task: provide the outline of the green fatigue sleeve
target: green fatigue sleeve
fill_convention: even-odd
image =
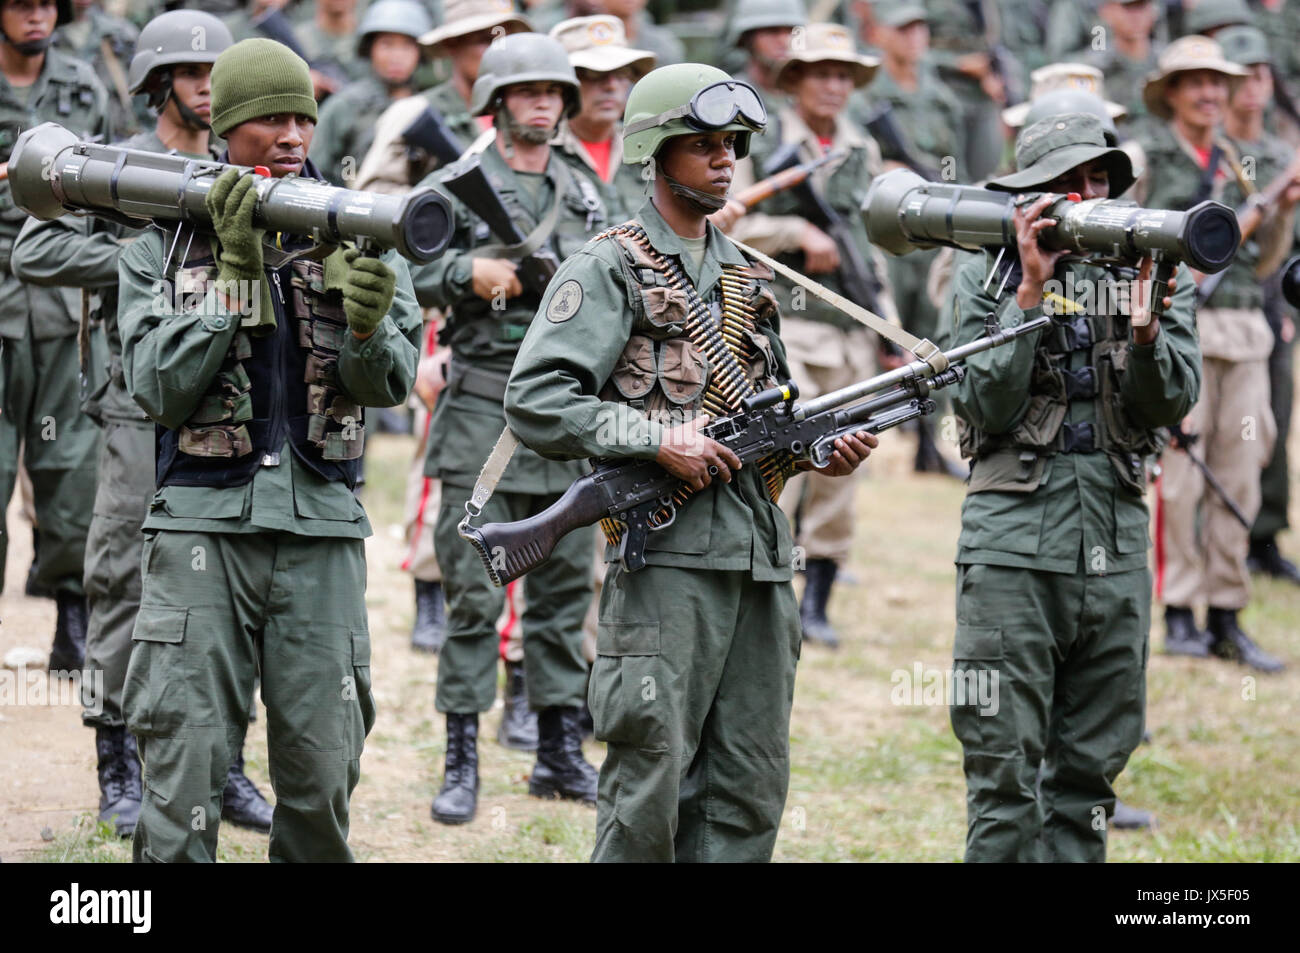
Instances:
[[[449,246],[442,256],[431,263],[412,265],[410,275],[418,302],[423,307],[449,308],[472,292],[472,256],[470,252],[474,244],[473,233],[477,219],[465,206],[448,193],[438,190],[451,204],[454,226],[453,237]],[[418,187],[431,186],[438,187],[437,173],[421,181]]]
[[[656,457],[661,442],[661,427],[628,405],[601,400],[597,395],[613,371],[631,335],[633,313],[616,251],[609,241],[597,246],[590,245],[565,261],[551,283],[518,353],[507,387],[505,402],[506,422],[525,445],[548,459],[572,459],[586,457]],[[557,294],[568,294],[569,306],[551,305]]]
[[[1185,417],[1198,400],[1201,381],[1201,358],[1195,324],[1194,309],[1195,286],[1186,267],[1179,271],[1179,286],[1173,296],[1172,307],[1160,317],[1157,337],[1150,345],[1129,344],[1130,361],[1127,373],[1122,378],[1121,393],[1127,408],[1135,422],[1152,429],[1177,423]]]
[[[361,341],[349,331],[345,335],[338,362],[338,375],[341,388],[354,402],[364,406],[389,407],[404,403],[414,382],[419,356],[422,317],[416,302],[406,261],[392,250],[380,257],[395,272],[396,286],[393,301],[388,314],[369,338]]]
[[[1041,336],[1040,332],[1015,339],[1008,344],[972,355],[966,360],[967,376],[955,389],[952,396],[954,410],[965,420],[987,433],[1000,434],[1014,429],[1028,408],[1029,387],[1035,352]],[[1016,327],[1043,314],[1041,304],[1024,311],[1017,305],[1013,289],[1007,289],[998,302],[982,287],[988,258],[980,254],[958,266],[954,283],[954,320],[949,349],[984,337],[985,318],[990,311],[995,312],[999,323],[1008,328]]]
[[[355,121],[357,117],[349,113],[356,105],[352,99],[340,93],[330,97],[320,108],[318,120],[308,155],[319,170],[332,184],[350,187],[343,179],[341,166],[345,151],[350,146],[345,140],[349,122]],[[354,157],[356,166],[352,171],[354,175],[362,157]]]
[[[162,238],[156,231],[134,242],[122,253],[119,263],[119,328],[122,339],[125,384],[130,395],[151,418],[171,430],[180,427],[193,413],[225,357],[241,318],[230,311],[212,288],[193,311],[180,309],[170,283],[162,278],[163,253]]]
[[[95,220],[90,217],[67,215],[51,221],[28,218],[17,237],[12,253],[12,269],[21,281],[37,285],[82,288],[100,288],[116,284],[118,279],[118,259],[126,243],[107,231],[93,231]]]

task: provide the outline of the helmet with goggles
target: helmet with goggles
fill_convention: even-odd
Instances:
[[[625,111],[623,135],[625,164],[636,164],[656,155],[663,143],[670,138],[702,132],[733,131],[737,133],[735,151],[737,159],[748,155],[751,134],[764,130],[767,120],[767,112],[760,96],[750,84],[735,79],[716,67],[694,62],[667,66],[651,71],[631,89]]]

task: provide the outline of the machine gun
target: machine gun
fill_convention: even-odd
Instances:
[[[500,256],[517,262],[517,276],[526,292],[541,296],[558,269],[560,263],[554,251],[543,242],[539,248],[527,248],[526,238],[509,214],[481,167],[481,154],[471,154],[449,165],[440,179],[440,185],[486,223],[489,228],[505,245]]]
[[[1183,212],[1144,208],[1123,200],[1082,200],[1073,195],[1058,195],[1041,215],[1057,222],[1039,233],[1042,247],[1089,256],[1093,261],[1108,261],[1130,266],[1150,255],[1157,266],[1151,295],[1150,318],[1158,318],[1171,276],[1180,260],[1205,273],[1219,273],[1231,263],[1239,244],[1241,232],[1235,214],[1225,205],[1206,200]],[[862,208],[869,239],[894,255],[937,245],[968,249],[1016,247],[1015,208],[1039,199],[1043,193],[1014,193],[927,181],[905,169],[896,169],[873,180]]]
[[[228,169],[242,167],[78,140],[74,134],[56,123],[45,123],[21,133],[8,166],[13,201],[20,209],[40,219],[51,220],[70,212],[95,215],[139,228],[154,220],[204,228],[211,227],[205,199],[216,179]],[[273,178],[263,169],[255,169],[258,200],[253,222],[261,228],[312,237],[319,244],[357,243],[362,248],[393,248],[410,260],[422,263],[434,260],[444,252],[452,236],[450,202],[432,189],[421,189],[399,196],[336,188],[316,179],[293,176]]]
[[[783,451],[823,469],[831,461],[835,440],[860,431],[876,434],[935,411],[936,403],[928,397],[932,391],[962,381],[966,369],[958,363],[970,355],[1001,345],[1049,326],[1052,318],[1044,316],[1006,330],[991,323],[988,336],[945,352],[949,366],[938,372],[922,359],[799,405],[797,388],[790,382],[745,398],[738,413],[713,420],[700,429],[700,433],[729,447],[746,465]],[[578,479],[552,506],[532,517],[514,522],[473,526],[474,509],[469,508],[457,531],[475,547],[492,582],[500,587],[545,562],[560,539],[571,531],[609,518],[622,526],[618,559],[629,573],[645,566],[645,545],[649,534],[670,526],[677,514],[676,492],[686,484],[653,461],[636,459],[597,464],[593,472]]]
[[[854,239],[847,222],[813,186],[811,180],[806,177],[788,190],[799,202],[799,214],[827,234],[835,243],[840,261],[839,274],[845,297],[864,306],[874,312],[880,312],[879,301],[880,283],[866,263]],[[798,143],[789,143],[773,152],[763,170],[770,177],[799,165]]]

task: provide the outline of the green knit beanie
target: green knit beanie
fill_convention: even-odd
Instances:
[[[214,133],[223,138],[231,128],[250,119],[280,113],[290,113],[317,118],[317,106],[308,64],[285,45],[267,38],[249,38],[230,46],[217,57],[211,72],[211,126]]]

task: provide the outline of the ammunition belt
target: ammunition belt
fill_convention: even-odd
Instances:
[[[747,302],[753,291],[753,279],[746,277],[734,266],[724,265],[721,281],[723,303],[720,323],[715,323],[709,309],[678,262],[655,249],[643,227],[630,222],[609,229],[596,237],[635,243],[642,254],[651,261],[672,288],[681,291],[688,300],[688,315],[684,326],[687,337],[708,359],[710,367],[709,379],[701,404],[702,410],[714,418],[737,412],[742,400],[756,393],[753,384],[744,370],[756,357],[754,344],[749,335],[756,332],[756,314]],[[786,480],[794,471],[792,459],[784,452],[761,459],[758,465],[771,501],[776,502]],[[623,531],[615,520],[603,519],[600,524],[607,540],[616,546]],[[684,484],[673,495],[674,502],[679,508],[695,494],[693,488]],[[671,517],[666,507],[651,517],[650,524],[655,527]]]

